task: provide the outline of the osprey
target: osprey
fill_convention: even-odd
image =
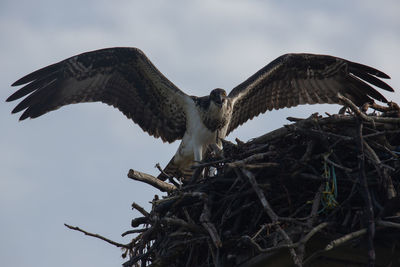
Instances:
[[[295,106],[302,104],[329,103],[339,103],[338,92],[360,106],[375,99],[384,102],[388,102],[381,93],[374,89],[371,85],[393,92],[393,89],[379,78],[391,78],[375,68],[332,56],[309,54],[286,54],[279,57],[261,69],[242,83],[237,86],[227,95],[225,90],[218,88],[211,91],[210,95],[201,97],[187,95],[166,78],[150,61],[141,50],[134,48],[108,48],[81,54],[40,69],[16,81],[12,86],[26,85],[9,97],[6,101],[11,101],[27,96],[12,110],[12,114],[23,111],[20,120],[37,117],[68,104],[99,101],[115,107],[149,134],[166,142],[182,139],[179,148],[159,178],[165,179],[167,176],[186,177],[191,174],[191,166],[195,162],[201,161],[208,146],[213,145],[222,148],[221,139],[248,120],[269,110]]]

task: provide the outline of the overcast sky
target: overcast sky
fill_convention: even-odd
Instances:
[[[189,1],[139,1],[127,0],[109,1],[1,0],[0,5],[0,101],[0,266],[53,266],[118,266],[123,262],[118,248],[65,228],[62,223],[69,223],[124,243],[129,242],[129,237],[123,238],[119,235],[130,228],[130,220],[139,215],[129,209],[133,200],[149,209],[149,202],[157,192],[148,186],[130,180],[125,176],[130,168],[157,175],[154,165],[159,162],[163,167],[174,154],[179,143],[166,144],[149,136],[115,109],[103,104],[83,104],[67,106],[37,119],[18,122],[18,115],[11,115],[10,111],[17,104],[3,102],[16,88],[11,88],[10,84],[24,75],[39,68],[85,51],[114,46],[131,46],[141,48],[157,67],[173,82],[188,94],[207,95],[212,88],[220,87],[229,90],[281,54],[292,52],[305,52],[330,54],[373,66],[389,74],[393,78],[389,83],[398,90],[396,94],[385,94],[388,98],[399,102],[400,78],[400,4],[399,0],[387,1],[213,1],[209,0]],[[316,105],[271,112],[247,123],[230,135],[229,139],[247,140],[286,124],[286,116],[306,117],[315,112],[337,112],[338,106]]]

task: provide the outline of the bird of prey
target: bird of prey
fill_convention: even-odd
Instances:
[[[374,68],[333,56],[312,54],[287,54],[280,56],[233,89],[228,95],[225,90],[219,88],[212,90],[208,96],[199,97],[187,95],[166,78],[151,62],[142,51],[136,48],[118,47],[104,49],[83,53],[61,61],[33,72],[16,81],[12,86],[26,85],[8,97],[7,102],[26,97],[12,110],[12,114],[23,111],[20,120],[37,117],[68,104],[99,101],[115,107],[149,134],[166,142],[182,139],[179,148],[159,178],[172,176],[185,178],[191,174],[191,165],[202,160],[208,145],[222,147],[221,140],[239,126],[256,116],[269,110],[296,106],[302,104],[331,103],[340,103],[338,92],[360,106],[375,99],[387,103],[386,98],[372,86],[393,92],[394,90],[379,78],[387,79],[391,77]]]

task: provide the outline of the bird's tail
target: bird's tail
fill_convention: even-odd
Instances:
[[[176,157],[173,157],[169,162],[167,165],[157,178],[164,181],[169,178],[172,177],[179,178],[177,179],[182,178],[183,180],[187,180],[191,177],[193,173],[193,169],[192,169],[189,167],[183,170],[180,169],[178,165],[174,162],[174,158]]]

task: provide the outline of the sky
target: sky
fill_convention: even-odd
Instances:
[[[189,95],[207,95],[214,88],[221,87],[228,91],[280,55],[291,52],[304,52],[334,55],[378,68],[392,77],[389,83],[397,92],[384,94],[388,99],[400,102],[400,2],[396,0],[374,1],[370,0],[350,1],[346,0],[328,1],[242,1],[204,0],[188,1],[162,0],[150,1],[118,0],[114,1],[2,0],[0,4],[0,208],[0,265],[17,267],[28,266],[108,266],[119,266],[123,261],[120,250],[104,242],[65,228],[64,223],[75,225],[122,243],[129,243],[130,236],[122,238],[120,234],[130,229],[131,219],[141,215],[131,209],[131,202],[137,202],[148,210],[154,195],[162,193],[144,184],[130,180],[125,176],[131,168],[154,175],[158,174],[155,163],[165,166],[177,149],[178,143],[168,144],[149,136],[117,110],[100,103],[70,105],[35,119],[18,122],[19,115],[9,114],[16,102],[6,103],[5,99],[17,89],[9,86],[16,80],[29,72],[83,52],[109,47],[124,46],[140,48],[166,77]],[[309,105],[264,114],[240,127],[229,136],[229,141],[238,138],[245,141],[289,123],[286,116],[307,117],[315,112],[337,112],[340,107],[333,105]]]

